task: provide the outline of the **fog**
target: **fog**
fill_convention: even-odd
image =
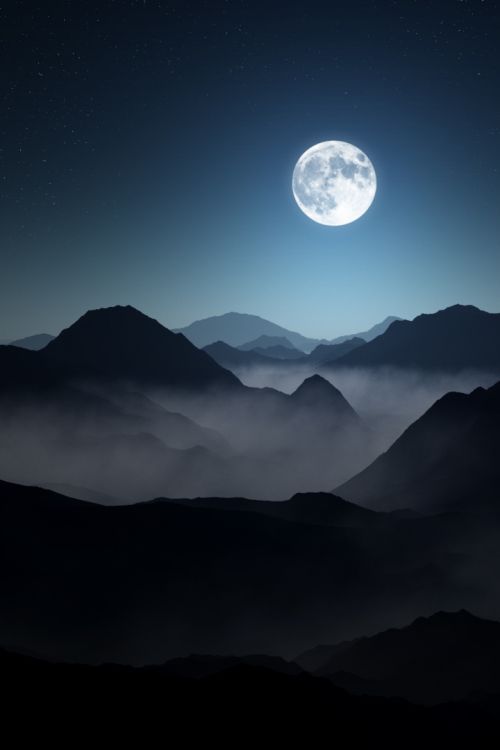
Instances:
[[[377,436],[379,450],[383,451],[414,421],[430,408],[434,402],[450,391],[469,393],[477,387],[489,387],[499,380],[498,374],[472,369],[453,373],[449,372],[438,373],[415,370],[388,368],[340,368],[334,369],[321,368],[320,374],[339,389],[352,406],[372,428]],[[307,365],[292,366],[286,368],[270,366],[234,369],[233,371],[245,385],[258,388],[271,387],[286,393],[292,393],[303,380],[319,370]]]
[[[53,487],[75,497],[108,503],[131,502],[162,496],[173,497],[241,496],[282,501],[297,492],[331,491],[368,465],[438,398],[451,389],[468,392],[479,385],[490,386],[496,379],[489,373],[469,372],[437,375],[389,370],[340,370],[322,374],[343,393],[358,415],[342,411],[326,394],[313,392],[306,404],[290,395],[313,371],[292,365],[288,368],[256,368],[237,373],[250,388],[233,392],[214,392],[196,395],[161,390],[149,391],[128,386],[102,387],[85,383],[43,396],[5,400],[0,405],[0,476],[9,481]]]

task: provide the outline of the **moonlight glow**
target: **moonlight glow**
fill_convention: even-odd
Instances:
[[[370,206],[376,193],[376,174],[370,159],[359,149],[353,145],[340,141],[326,141],[309,148],[299,159],[294,169],[292,186],[295,199],[300,208],[309,218],[324,225],[337,226],[347,224],[360,218]]]

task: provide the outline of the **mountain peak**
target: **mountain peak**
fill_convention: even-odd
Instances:
[[[48,344],[42,353],[48,360],[69,366],[81,377],[98,375],[114,379],[139,381],[186,388],[213,385],[236,385],[240,382],[230,373],[222,368],[207,354],[198,350],[182,334],[176,334],[132,306],[128,305],[90,310]]]
[[[364,367],[393,367],[410,369],[431,370],[442,372],[454,372],[464,369],[474,369],[489,372],[500,372],[500,351],[498,344],[500,333],[500,313],[489,313],[471,305],[454,305],[433,313],[420,315],[411,321],[406,320],[394,321],[383,334],[366,344],[346,354],[335,362],[335,366]]]
[[[348,416],[352,418],[359,419],[358,415],[340,391],[329,381],[316,373],[303,381],[295,391],[291,394],[290,398],[300,405],[311,409],[318,409],[322,412],[325,407],[334,408],[339,415]]]

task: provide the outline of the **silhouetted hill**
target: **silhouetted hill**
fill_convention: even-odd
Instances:
[[[497,502],[500,483],[500,382],[488,389],[478,388],[470,394],[449,393],[437,401],[422,417],[412,424],[390,448],[363,471],[336,490],[355,502],[382,509],[405,507],[435,511],[462,507],[475,508],[486,502]]]
[[[116,306],[88,312],[51,342],[42,352],[47,361],[68,368],[80,377],[93,377],[179,387],[183,389],[215,387],[239,387],[239,382],[235,376],[219,366],[204,352],[200,352],[182,335],[173,333],[154,320],[129,306],[125,307]]]
[[[303,351],[309,351],[322,341],[306,337],[255,315],[244,314],[231,312],[219,316],[215,316],[194,322],[185,328],[177,329],[177,331],[183,334],[196,346],[201,348],[217,341],[222,341],[234,347],[238,347],[256,339],[263,335],[273,337],[285,337],[297,348]]]
[[[365,344],[365,340],[359,337],[355,337],[336,344],[322,344],[317,346],[309,355],[308,359],[310,362],[321,363],[325,363],[335,361],[347,353]]]
[[[481,369],[493,372],[500,372],[500,313],[489,313],[472,306],[456,305],[432,314],[420,315],[412,321],[394,321],[384,334],[342,357],[335,366],[369,367],[380,366],[442,371],[455,371],[465,369]]]
[[[54,336],[47,334],[39,334],[15,340],[10,342],[10,345],[28,349],[33,350],[39,350],[45,347],[48,343],[54,339]]]
[[[430,617],[421,617],[405,628],[388,630],[371,637],[366,637],[329,647],[325,646],[305,653],[297,660],[301,666],[340,682],[351,690],[374,694],[400,697],[427,704],[466,699],[472,693],[479,690],[500,694],[500,622],[480,619],[461,609],[457,612],[439,612]]]
[[[476,531],[470,518],[405,521],[388,517],[383,523],[358,523],[342,526],[331,525],[339,500],[319,498],[316,517],[308,516],[307,497],[293,499],[299,520],[276,519],[259,512],[189,507],[166,501],[110,507],[73,500],[46,490],[0,482],[0,546],[2,554],[0,641],[16,648],[59,658],[93,661],[156,662],[187,653],[252,653],[291,654],[330,637],[343,638],[354,628],[376,630],[396,619],[398,611],[417,613],[436,597],[450,608],[478,592],[485,601],[485,570],[491,569],[491,561],[474,562],[464,588],[457,589],[455,567],[464,575],[464,562],[456,552],[484,533],[484,525]]]
[[[330,415],[334,412],[339,417],[353,421],[359,421],[358,415],[345,398],[340,391],[327,380],[319,375],[316,374],[305,379],[301,385],[291,394],[290,399],[297,406],[310,412],[317,411],[317,418],[323,418],[329,411]]]
[[[327,734],[334,734],[335,742],[356,747],[372,743],[375,738],[388,748],[401,748],[401,737],[405,737],[405,747],[461,746],[464,741],[472,747],[493,745],[499,735],[498,716],[486,705],[463,703],[428,708],[394,700],[350,695],[323,678],[302,673],[290,674],[263,665],[242,660],[224,668],[204,676],[173,676],[163,666],[138,668],[116,664],[96,666],[50,662],[2,650],[0,654],[0,665],[4,682],[9,688],[3,701],[3,730],[20,738],[28,735],[27,720],[39,743],[49,740],[52,747],[68,746],[68,738],[78,736],[78,742],[89,746],[98,737],[113,743],[152,747],[158,743],[158,737],[182,737],[182,745],[202,746],[213,743],[218,747],[244,747],[262,744],[263,737],[277,746],[299,744],[305,747],[322,745]]]
[[[334,338],[329,343],[332,345],[340,344],[348,340],[352,340],[354,338],[361,338],[363,341],[368,342],[384,333],[391,324],[395,321],[401,320],[401,318],[394,316],[387,316],[384,320],[377,324],[376,324],[366,331],[355,333],[357,334],[346,335]]]
[[[255,349],[265,349],[276,346],[279,346],[291,349],[295,349],[294,345],[284,336],[276,336],[262,335],[237,347],[243,351],[247,351]],[[299,353],[303,355],[303,351]]]

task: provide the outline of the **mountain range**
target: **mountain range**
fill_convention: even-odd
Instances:
[[[3,701],[4,712],[3,725],[5,732],[22,738],[36,732],[38,737],[50,737],[52,747],[67,746],[68,739],[78,731],[78,741],[88,746],[98,736],[111,742],[149,747],[157,744],[159,735],[181,736],[184,745],[205,745],[207,736],[216,737],[218,747],[234,747],[236,737],[238,746],[258,745],[264,736],[274,743],[320,745],[328,734],[334,732],[336,741],[343,744],[366,745],[375,737],[383,738],[385,748],[400,748],[402,736],[412,733],[405,745],[411,747],[433,744],[459,746],[490,746],[500,735],[498,717],[488,699],[426,707],[386,698],[352,695],[319,676],[307,674],[288,662],[263,656],[236,658],[196,655],[177,662],[140,667],[113,664],[93,665],[53,662],[3,649],[0,653],[0,666],[5,683],[10,687]],[[53,719],[57,705],[57,722]]]
[[[387,630],[370,637],[364,637],[330,646],[320,646],[297,657],[297,663],[316,674],[328,677],[337,685],[356,693],[404,698],[420,704],[432,704],[469,699],[476,693],[482,692],[500,695],[500,623],[476,617],[464,610],[456,612],[439,612],[429,617],[420,617],[404,628]]]
[[[130,306],[90,311],[38,352],[12,346],[0,347],[0,447],[0,473],[10,480],[64,487],[77,497],[107,496],[129,502],[158,495],[244,494],[277,499],[289,496],[293,491],[327,489],[363,467],[375,454],[371,434],[337,388],[318,376],[306,382],[290,396],[272,389],[248,388],[209,356],[192,345],[182,334],[175,334]],[[240,359],[260,357],[255,352],[230,350]]]
[[[456,371],[468,369],[483,370],[500,374],[500,313],[489,313],[472,306],[455,305],[435,313],[417,316],[413,321],[396,320],[378,337],[344,356],[337,361],[336,366],[361,367],[377,367],[415,369],[426,371]]]
[[[253,348],[246,345],[242,347],[232,347],[222,341],[218,341],[203,348],[217,363],[238,375],[241,369],[260,366],[271,367],[290,366],[294,369],[298,366],[315,370],[321,365],[325,363],[329,364],[339,359],[349,352],[365,343],[361,338],[353,338],[338,344],[321,344],[316,347],[307,355],[290,346],[277,345],[263,346]]]
[[[231,312],[219,316],[215,316],[193,322],[188,326],[174,330],[185,335],[195,346],[202,348],[217,341],[221,341],[235,347],[245,346],[249,344],[253,345],[260,336],[286,338],[296,348],[309,354],[318,344],[337,344],[342,343],[346,340],[358,337],[368,341],[384,332],[391,323],[399,318],[390,316],[367,331],[346,336],[341,336],[331,340],[310,338],[289,330],[272,322],[255,315]]]
[[[30,651],[55,658],[90,662],[115,661],[140,664],[156,662],[187,653],[266,653],[290,657],[318,643],[338,642],[355,633],[380,631],[403,618],[416,617],[438,601],[444,609],[488,607],[498,615],[497,544],[500,534],[500,517],[496,511],[465,510],[455,514],[408,517],[359,509],[331,495],[298,496],[271,509],[272,503],[214,498],[197,501],[163,499],[132,505],[107,506],[78,501],[38,488],[0,482],[0,541],[3,558],[3,574],[0,581],[0,641],[14,649]]]

